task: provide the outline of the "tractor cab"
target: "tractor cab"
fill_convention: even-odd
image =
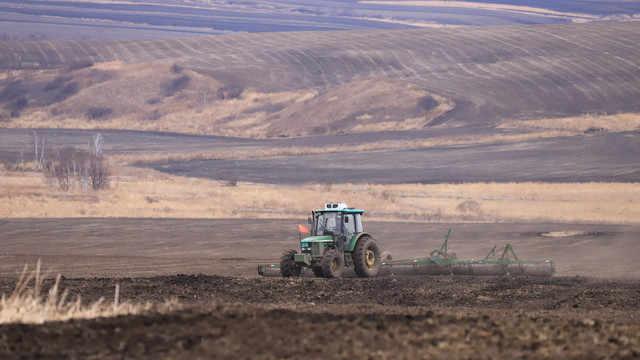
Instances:
[[[312,242],[314,237],[323,237],[318,240],[326,240],[329,235],[334,241],[336,247],[343,249],[355,235],[364,231],[362,224],[361,216],[365,211],[351,208],[344,203],[326,203],[324,209],[313,211],[308,221],[312,226],[311,238],[303,239]]]
[[[363,231],[361,218],[361,214],[365,211],[349,208],[343,203],[330,203],[325,205],[325,209],[313,211],[311,222],[314,226],[314,231],[313,235],[320,235],[353,234]]]

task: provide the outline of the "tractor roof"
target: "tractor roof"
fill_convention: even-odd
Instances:
[[[356,209],[350,208],[348,209],[328,209],[316,210],[313,212],[318,213],[334,212],[347,213],[355,213],[360,214],[364,213],[364,210],[360,209]]]
[[[361,214],[365,211],[353,208],[349,208],[347,204],[345,203],[326,203],[324,209],[313,211],[316,213],[332,212],[349,213],[356,213]]]

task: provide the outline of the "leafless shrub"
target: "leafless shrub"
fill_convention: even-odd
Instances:
[[[82,59],[84,60],[79,60],[68,64],[65,68],[66,72],[70,72],[81,69],[91,67],[94,65],[93,61],[89,59]]]
[[[473,200],[467,200],[462,202],[455,208],[459,211],[464,212],[476,212],[474,213],[480,212],[480,205],[477,201]]]
[[[90,179],[93,190],[104,190],[109,189],[110,185],[110,171],[103,156],[101,155],[90,154],[88,162],[88,175]]]
[[[590,127],[585,130],[584,131],[585,134],[588,134],[600,132],[604,132],[608,131],[604,128],[600,127]]]
[[[16,154],[12,156],[8,156],[2,157],[2,163],[7,171],[22,171],[25,167],[24,154],[25,153],[21,152],[18,154]]]
[[[387,201],[395,202],[395,196],[391,191],[385,190],[384,190],[381,195],[384,200]]]
[[[79,84],[76,82],[70,82],[61,87],[61,88],[55,99],[57,101],[61,101],[71,96],[76,94],[79,90]]]
[[[161,88],[162,94],[166,97],[173,96],[179,91],[183,89],[188,85],[191,80],[192,79],[186,74],[167,82],[162,83]]]
[[[161,119],[164,115],[163,113],[156,109],[154,109],[151,113],[147,114],[146,119],[150,121],[156,121]]]
[[[171,67],[171,69],[170,69],[172,73],[177,74],[181,73],[183,71],[183,67],[176,63],[174,63]]]
[[[93,120],[105,117],[109,115],[113,112],[113,108],[99,107],[94,107],[92,106],[87,109],[86,115],[89,120]]]
[[[423,110],[431,110],[439,106],[439,102],[431,96],[425,96],[421,98],[420,98],[418,102],[418,107]]]
[[[81,165],[83,154],[78,152],[76,148],[68,146],[58,152],[51,169],[48,173],[48,176],[52,178],[57,183],[59,188],[64,191],[68,191],[75,187],[76,177],[81,167]]]
[[[230,168],[226,169],[220,169],[215,171],[214,176],[215,178],[219,178],[225,182],[227,186],[233,187],[237,186],[238,180],[237,174],[235,170],[236,169]]]
[[[50,91],[55,90],[59,88],[72,79],[70,76],[57,76],[55,79],[45,85],[43,88],[44,91]]]
[[[16,80],[8,83],[0,93],[0,102],[9,101],[22,96],[27,93],[27,89],[23,86],[22,81]]]
[[[223,87],[222,87],[217,90],[217,97],[222,100],[232,99],[239,98],[243,92],[244,90],[242,87],[234,85],[228,85]]]
[[[5,108],[9,110],[18,112],[18,111],[22,110],[28,106],[29,101],[27,97],[25,96],[21,96],[16,99],[5,105]]]
[[[95,190],[104,190],[109,188],[110,184],[110,171],[103,156],[102,151],[104,141],[104,137],[99,132],[92,135],[89,145],[90,149],[90,154],[87,163],[86,170],[91,181],[92,187]]]
[[[149,204],[156,203],[154,202],[158,202],[160,201],[156,199],[149,196],[146,196],[145,199]]]
[[[335,182],[330,178],[326,178],[321,184],[325,192],[331,192],[332,189],[335,184]]]
[[[104,141],[103,136],[99,133],[92,135],[89,144],[89,151],[82,151],[70,146],[65,147],[59,151],[50,169],[46,174],[50,182],[56,183],[61,190],[68,191],[79,185],[82,191],[87,191],[90,185],[93,190],[101,190],[108,189],[110,185],[110,172],[102,153],[102,148]]]
[[[33,79],[36,73],[36,69],[32,67],[27,67],[29,68],[25,68],[20,72],[22,73],[22,77],[24,81],[27,85],[29,85]]]

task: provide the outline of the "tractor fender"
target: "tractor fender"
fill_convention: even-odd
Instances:
[[[357,242],[360,238],[364,236],[368,236],[371,237],[370,233],[364,232],[360,232],[351,237],[351,239],[349,240],[345,249],[345,251],[352,252],[354,249]]]

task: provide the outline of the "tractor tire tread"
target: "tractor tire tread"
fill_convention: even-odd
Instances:
[[[282,255],[280,261],[280,270],[282,277],[289,277],[296,276],[294,277],[300,276],[301,267],[294,265],[296,264],[292,265],[292,261],[294,256],[298,252],[295,250],[286,250]]]
[[[325,278],[338,278],[342,275],[344,268],[345,263],[344,259],[344,255],[339,250],[333,249],[328,251],[327,251],[322,259],[321,264],[322,273]],[[334,270],[332,266],[334,259],[338,259],[340,265],[338,269]]]
[[[374,277],[378,274],[381,262],[379,247],[376,240],[369,236],[362,236],[357,242],[352,253],[355,273],[359,277]],[[370,248],[374,251],[376,257],[374,265],[372,268],[368,268],[365,261],[366,250]]]

